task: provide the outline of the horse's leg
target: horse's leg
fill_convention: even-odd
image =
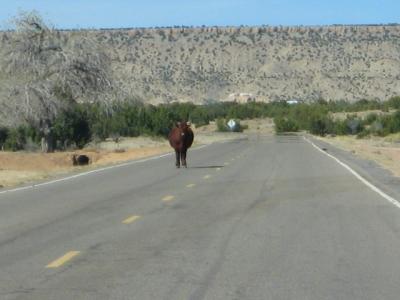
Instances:
[[[186,149],[181,152],[182,166],[185,166],[183,167],[187,168],[186,157],[187,150]]]
[[[176,149],[175,151],[176,157],[176,167],[179,168],[180,168],[180,151]]]

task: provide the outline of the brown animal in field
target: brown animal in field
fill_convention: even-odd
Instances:
[[[74,166],[78,166],[87,165],[90,163],[90,159],[87,155],[83,155],[73,154],[72,158],[72,162]]]
[[[189,122],[178,122],[174,128],[170,132],[168,137],[170,145],[174,148],[176,156],[176,167],[180,169],[180,164],[182,161],[182,166],[187,167],[186,157],[187,153],[187,149],[191,147],[192,143],[193,143],[194,135]]]

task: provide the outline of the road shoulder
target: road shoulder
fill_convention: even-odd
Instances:
[[[373,160],[363,158],[349,151],[337,147],[325,141],[316,138],[310,135],[306,135],[305,137],[314,143],[318,147],[327,153],[335,157],[348,166],[373,185],[395,199],[400,200],[400,178],[396,176],[390,171],[386,169]]]

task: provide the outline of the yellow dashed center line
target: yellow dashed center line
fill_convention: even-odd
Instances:
[[[129,224],[140,218],[140,216],[134,215],[130,217],[129,217],[122,221],[122,223],[127,224]]]
[[[174,199],[175,197],[171,195],[168,195],[164,197],[163,196],[162,201],[170,201]]]
[[[63,256],[57,259],[46,266],[46,268],[57,268],[61,266],[79,254],[80,254],[80,251],[71,251],[69,252],[68,252]]]
[[[188,188],[191,188],[195,186],[196,185],[192,183],[185,186]]]
[[[206,175],[202,178],[207,179],[211,178],[211,175]]]

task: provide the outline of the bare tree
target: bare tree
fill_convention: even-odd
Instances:
[[[47,26],[38,13],[34,12],[24,12],[14,19],[15,31],[10,34],[10,38],[5,48],[3,67],[3,71],[7,76],[7,86],[2,88],[7,91],[0,97],[1,113],[11,122],[18,123],[22,121],[39,128],[42,134],[42,151],[51,151],[51,125],[58,113],[76,103],[89,102],[108,102],[108,97],[112,89],[110,60],[94,39],[90,37],[89,32],[79,31],[66,33]]]

